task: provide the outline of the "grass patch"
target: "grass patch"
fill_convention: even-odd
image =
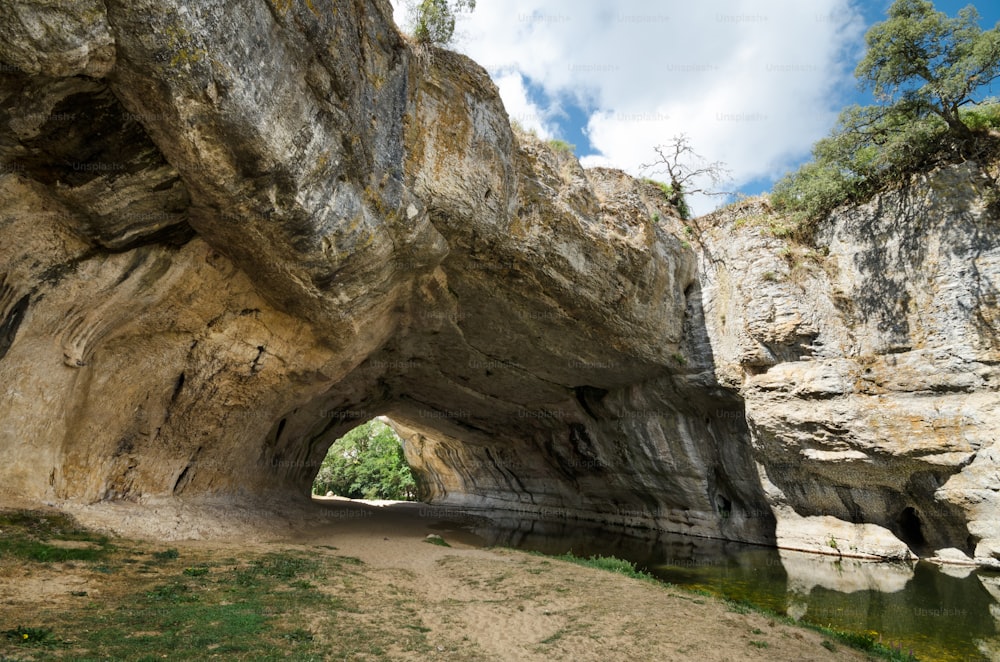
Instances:
[[[578,565],[595,568],[623,575],[632,578],[664,585],[656,577],[644,571],[638,570],[633,562],[611,556],[606,557],[597,555],[586,558],[579,557],[570,552],[556,557],[561,560],[570,562]]]
[[[439,546],[448,547],[452,546],[440,536],[435,534],[429,534],[424,540],[424,542],[435,545]]]
[[[281,635],[282,638],[288,641],[296,643],[301,642],[310,642],[314,639],[314,635],[310,631],[300,628],[287,632]]]
[[[727,599],[723,601],[729,610],[729,611],[740,614],[747,614],[755,611],[759,611],[755,606],[750,603],[743,600],[731,600]]]
[[[4,538],[0,542],[0,575],[11,581],[45,581],[47,577],[71,573],[100,586],[101,599],[87,598],[88,591],[69,591],[45,599],[0,603],[0,622],[11,628],[0,632],[0,659],[155,660],[167,653],[171,659],[311,660],[334,659],[363,659],[397,650],[425,657],[433,651],[427,640],[429,630],[413,618],[419,607],[412,598],[397,598],[398,610],[391,609],[381,581],[372,577],[360,558],[286,550],[264,553],[241,552],[221,562],[212,552],[198,549],[157,549],[140,542],[116,540],[116,546],[97,533],[82,529],[66,516],[23,512],[2,512],[0,518]],[[80,552],[100,552],[101,561],[62,568],[50,566],[56,552]],[[78,545],[58,545],[66,540],[91,543],[77,550]],[[372,614],[379,614],[379,627],[372,628]],[[36,553],[42,544],[56,551]],[[184,565],[173,562],[184,556]]]
[[[54,647],[59,643],[53,634],[52,630],[48,628],[28,627],[19,626],[13,629],[1,632],[0,633],[4,638],[19,646],[31,646]]]
[[[404,626],[406,627],[415,630],[419,632],[426,633],[431,631],[431,628],[426,627],[419,625],[415,625],[412,624]]]
[[[319,651],[314,648],[314,633],[300,626],[292,627],[309,610],[330,609],[332,602],[310,582],[300,576],[325,577],[325,569],[319,561],[288,553],[273,553],[252,558],[234,567],[210,574],[208,566],[191,566],[154,578],[156,582],[116,597],[116,606],[99,604],[68,614],[52,615],[44,620],[57,623],[65,631],[63,647],[72,648],[74,659],[151,659],[169,650],[173,659],[202,659],[207,656],[235,656],[241,659],[319,658]]]
[[[154,552],[152,556],[155,560],[161,563],[165,563],[179,558],[179,553],[177,549],[173,548],[170,548],[164,551]]]
[[[547,143],[555,152],[563,154],[573,154],[576,146],[561,139],[552,139],[547,141]]]
[[[95,561],[103,559],[115,551],[107,537],[80,527],[71,516],[59,513],[46,513],[34,511],[15,510],[0,512],[0,530],[5,531],[0,541],[0,560],[9,557],[22,560],[43,563],[55,563],[73,561]]]

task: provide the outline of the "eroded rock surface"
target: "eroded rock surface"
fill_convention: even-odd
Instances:
[[[984,185],[971,166],[937,175],[955,178],[927,200],[910,191],[835,218],[820,245],[828,251],[797,280],[785,277],[784,242],[729,219],[712,219],[696,241],[656,189],[612,170],[588,170],[529,135],[515,134],[486,71],[456,53],[409,45],[396,31],[384,0],[347,3],[250,0],[196,3],[109,0],[99,3],[16,2],[3,9],[0,89],[0,490],[28,499],[90,504],[100,500],[250,502],[304,499],[328,446],[351,427],[378,414],[393,417],[428,501],[552,519],[576,518],[748,541],[822,547],[831,529],[853,553],[898,556],[949,548],[984,559],[1000,555],[994,458],[996,219],[980,205]]]
[[[778,518],[779,544],[828,552],[847,549],[897,555],[901,542],[920,555],[952,547],[980,560],[997,559],[1000,540],[997,468],[998,292],[1000,285],[1000,249],[997,208],[987,206],[994,177],[972,162],[915,178],[904,188],[860,207],[835,213],[822,227],[812,252],[775,237],[767,227],[776,220],[763,202],[701,222],[715,227],[706,232],[702,266],[708,325],[721,381],[737,386],[743,396],[762,482]],[[830,517],[854,525],[855,532],[821,520]],[[875,526],[879,533],[856,534],[862,528]]]
[[[17,3],[4,54],[2,221],[2,463],[4,489],[30,498],[66,501],[304,497],[329,443],[365,418],[388,413],[408,435],[407,450],[427,499],[464,506],[513,509],[547,517],[579,517],[768,542],[775,528],[753,465],[739,398],[717,386],[701,318],[695,251],[650,218],[673,214],[657,191],[614,171],[590,171],[529,136],[514,135],[495,88],[482,68],[451,52],[409,46],[396,32],[386,3],[244,2],[107,2],[72,14],[41,3]]]

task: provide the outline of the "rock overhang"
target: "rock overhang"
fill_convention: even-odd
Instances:
[[[960,380],[988,408],[992,391],[956,365],[945,381],[920,369],[921,358],[901,351],[919,325],[882,324],[900,310],[867,291],[859,324],[836,305],[872,271],[864,260],[800,289],[762,276],[782,272],[779,241],[736,230],[721,240],[708,232],[690,247],[680,221],[656,190],[615,170],[583,170],[574,159],[512,129],[495,88],[483,70],[458,54],[409,44],[395,32],[386,3],[366,2],[360,11],[332,11],[332,5],[245,0],[186,9],[184,3],[106,2],[95,16],[66,15],[56,23],[68,43],[90,45],[70,53],[15,37],[0,58],[19,67],[32,48],[40,54],[19,72],[3,70],[4,113],[0,289],[0,370],[8,397],[0,406],[7,489],[33,498],[77,500],[221,497],[303,498],[329,443],[365,418],[387,413],[397,421],[426,498],[455,505],[567,516],[764,543],[809,538],[809,526],[776,527],[776,520],[834,515],[849,527],[869,522],[912,542],[915,516],[926,542],[988,558],[994,534],[969,496],[989,483],[988,441],[980,434],[970,448],[891,454],[859,425],[837,425],[831,406],[861,422],[874,394],[858,371],[858,352],[912,360],[914,371],[882,370],[882,395],[908,391],[886,380],[911,376],[932,390]],[[852,229],[880,222],[863,216],[831,223],[841,232],[828,242],[833,258],[873,254]],[[919,329],[921,339],[957,338],[940,323]],[[980,265],[996,244],[978,229],[975,247]],[[775,266],[739,266],[755,250]],[[954,307],[936,306],[934,319],[957,320]],[[904,442],[895,418],[880,428]],[[927,297],[917,290],[906,295],[921,306]],[[109,61],[105,26],[115,46]],[[977,375],[993,364],[979,357]],[[89,65],[81,52],[102,54]],[[880,463],[865,462],[873,447]]]

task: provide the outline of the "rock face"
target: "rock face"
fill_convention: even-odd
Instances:
[[[985,560],[1000,556],[994,456],[996,217],[981,206],[983,182],[972,166],[940,173],[932,182],[832,219],[820,245],[829,250],[795,280],[784,276],[783,242],[736,218],[700,219],[700,233],[685,227],[657,189],[610,170],[583,170],[573,158],[512,129],[495,89],[483,69],[456,53],[410,45],[397,33],[385,1],[247,0],[196,3],[108,0],[98,3],[15,2],[0,11],[0,488],[24,499],[82,503],[109,500],[303,500],[328,446],[348,429],[379,414],[394,419],[426,500],[550,519],[574,518],[829,551],[830,531],[839,551],[898,556],[952,547]]]
[[[581,517],[773,543],[774,524],[752,461],[740,399],[717,385],[702,321],[696,252],[650,218],[672,214],[657,191],[610,170],[589,172],[531,137],[514,135],[495,88],[481,68],[452,52],[412,48],[395,32],[388,3],[263,2],[218,3],[108,2],[74,13],[42,3],[17,3],[4,47],[2,225],[1,463],[4,489],[23,497],[83,502],[179,497],[302,499],[331,441],[375,414],[390,414],[411,441],[406,445],[427,499],[466,506],[513,509],[550,517]]]
[[[744,399],[761,480],[777,516],[779,545],[812,549],[898,552],[902,542],[919,555],[950,548],[983,560],[1000,558],[998,454],[998,289],[1000,285],[1000,215],[986,204],[996,176],[971,162],[915,178],[899,192],[883,195],[866,205],[836,213],[821,227],[815,250],[807,251],[772,235],[767,226],[776,222],[761,201],[699,222],[713,227],[705,233],[702,272],[706,317],[721,381],[738,388]]]

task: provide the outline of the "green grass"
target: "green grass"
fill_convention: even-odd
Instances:
[[[740,614],[747,614],[756,611],[760,611],[752,604],[743,600],[734,600],[724,599],[723,601],[729,611]]]
[[[573,154],[576,146],[561,139],[552,139],[547,141],[547,143],[555,152],[565,154]]]
[[[54,636],[52,630],[48,628],[28,627],[19,626],[13,629],[1,632],[0,633],[4,638],[20,646],[32,646],[53,647],[59,644],[58,640]]]
[[[633,562],[611,556],[601,556],[597,555],[586,558],[577,556],[570,552],[569,553],[557,556],[555,558],[582,566],[595,568],[623,575],[628,577],[656,583],[662,585],[663,583],[652,575],[644,571],[638,570]]]
[[[775,621],[815,631],[827,637],[820,644],[828,650],[833,651],[837,649],[831,639],[849,647],[869,653],[876,658],[898,662],[917,662],[917,658],[898,649],[894,649],[879,642],[877,633],[845,631],[796,620],[745,600],[734,600],[702,591],[697,592],[702,595],[708,595],[722,600],[730,611],[741,614],[756,613],[766,616]],[[759,634],[755,629],[754,634]]]
[[[669,184],[649,178],[644,178],[640,181],[653,186],[659,189],[667,201],[674,201],[674,195],[673,187]],[[689,219],[691,216],[690,210],[687,205],[686,201],[682,195],[677,206],[677,210],[682,219]]]
[[[670,185],[650,178],[643,178],[641,181],[656,187],[661,191],[666,199],[671,199],[674,191]]]
[[[440,536],[436,535],[430,535],[424,539],[424,542],[435,545],[440,546],[446,547],[450,547],[452,546]]]
[[[159,552],[154,552],[153,556],[156,561],[163,563],[176,559],[180,556],[178,550],[174,548],[172,548]]]
[[[433,649],[428,640],[430,630],[419,619],[419,606],[411,595],[394,598],[402,605],[394,611],[386,607],[380,579],[372,578],[362,559],[321,551],[283,550],[264,554],[247,552],[222,560],[200,550],[157,550],[117,539],[112,547],[104,537],[79,527],[69,518],[40,513],[0,513],[2,569],[30,577],[65,572],[52,566],[53,552],[38,553],[40,541],[75,540],[100,544],[100,561],[80,559],[67,571],[100,585],[100,598],[87,596],[94,591],[67,591],[62,601],[40,603],[31,610],[0,605],[0,622],[11,628],[0,632],[0,660],[162,660],[165,653],[172,659],[294,660],[361,659],[388,655],[389,650],[409,652],[425,658]],[[49,545],[54,551],[77,551]],[[185,564],[174,562],[184,556]]]
[[[115,550],[107,537],[79,527],[69,515],[17,510],[0,513],[0,530],[5,531],[0,541],[0,559],[7,557],[42,563],[55,563],[73,561],[95,561],[105,558]],[[58,540],[79,545],[69,547],[52,544]]]
[[[337,556],[336,559],[338,564],[355,565],[363,565],[364,561],[356,557],[348,556]]]
[[[307,653],[313,639],[313,633],[300,627],[287,629],[281,625],[282,616],[298,613],[303,608],[328,605],[329,601],[310,583],[304,588],[301,577],[325,576],[319,561],[290,553],[272,553],[253,558],[248,562],[213,573],[206,567],[185,568],[168,580],[129,597],[126,609],[85,615],[73,630],[79,634],[74,646],[82,650],[81,659],[132,658],[170,651],[174,659],[192,659],[204,656],[207,651],[219,655],[239,655],[249,659],[266,659]]]

